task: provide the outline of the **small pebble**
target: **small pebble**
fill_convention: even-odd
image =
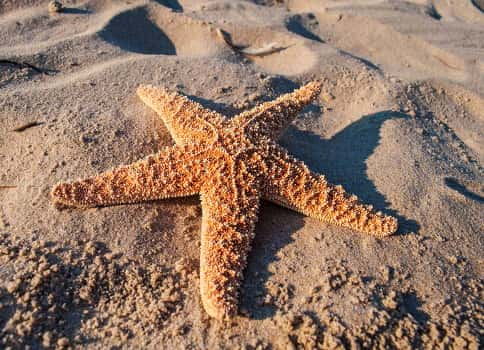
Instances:
[[[69,341],[68,338],[64,337],[63,337],[59,339],[58,338],[57,345],[60,347],[67,347],[69,345]]]
[[[63,6],[61,2],[59,1],[54,0],[54,1],[49,2],[48,7],[49,12],[52,13],[58,13],[62,12],[63,8]]]

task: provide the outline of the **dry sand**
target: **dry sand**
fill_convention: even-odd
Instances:
[[[0,59],[37,66],[0,62],[0,347],[153,348],[215,349],[220,348],[264,349],[361,348],[374,347],[478,349],[484,326],[483,286],[484,216],[484,17],[482,1],[374,1],[175,1],[64,1],[65,11],[49,14],[46,0],[5,0],[0,3]],[[56,211],[48,196],[55,182],[87,176],[137,159],[173,143],[161,120],[134,95],[138,84],[153,84],[179,90],[209,107],[230,115],[288,91],[314,78],[325,82],[320,99],[303,112],[280,142],[312,168],[379,209],[398,217],[401,226],[398,235],[381,240],[325,224],[264,202],[242,290],[240,316],[225,324],[208,318],[200,303],[198,286],[198,261],[201,212],[198,197],[86,210]],[[219,39],[216,28],[229,32],[234,45],[258,48],[273,42],[286,49],[261,57],[242,57]]]

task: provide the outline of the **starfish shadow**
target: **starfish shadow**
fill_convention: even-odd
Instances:
[[[290,93],[301,86],[291,80],[281,76],[271,76],[267,81],[265,85],[270,92],[261,97],[261,99],[248,108],[236,108],[232,105],[227,103],[216,102],[212,100],[203,98],[195,95],[184,94],[190,99],[200,104],[205,108],[210,109],[231,118],[244,111],[252,109],[257,104],[271,101],[284,94]],[[320,113],[322,112],[316,104],[313,103],[306,107],[305,111]]]
[[[225,103],[214,102],[214,101],[197,96],[193,95],[190,95],[186,94],[186,95],[189,99],[198,103],[203,106],[203,107],[217,112],[229,117],[233,117],[234,116],[241,111],[229,104]]]
[[[348,126],[328,140],[324,139],[309,131],[303,131],[291,126],[280,142],[294,155],[305,162],[311,170],[325,175],[332,184],[341,184],[350,193],[355,194],[365,203],[372,204],[376,210],[380,210],[397,218],[399,222],[398,234],[405,234],[417,232],[420,226],[415,221],[398,214],[396,210],[388,208],[389,204],[384,195],[380,193],[372,181],[368,178],[366,161],[372,155],[380,140],[380,129],[385,121],[397,118],[407,118],[406,114],[392,111],[383,111],[365,116]]]
[[[268,202],[263,201],[259,215],[259,219],[256,228],[256,234],[249,257],[249,262],[244,274],[245,277],[241,289],[241,297],[240,299],[241,307],[246,309],[249,313],[251,319],[264,319],[273,316],[277,310],[277,307],[273,305],[263,305],[261,299],[266,294],[267,290],[266,284],[272,274],[268,268],[270,264],[279,260],[277,253],[284,247],[294,241],[292,235],[304,226],[304,217],[300,214],[293,211]]]

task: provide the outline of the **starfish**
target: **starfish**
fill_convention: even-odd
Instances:
[[[149,85],[139,87],[137,93],[144,102],[161,116],[176,144],[129,165],[122,166],[93,177],[73,182],[56,184],[51,194],[59,207],[77,207],[82,208],[140,202],[200,194],[202,209],[201,246],[200,259],[200,289],[203,306],[209,315],[218,319],[227,319],[237,314],[238,294],[252,241],[261,198],[270,201],[331,224],[339,225],[379,237],[393,234],[397,229],[397,219],[372,210],[371,206],[360,204],[356,196],[347,194],[342,187],[329,184],[324,176],[311,172],[303,162],[294,158],[276,142],[278,138],[304,107],[312,102],[320,94],[320,83],[312,82],[294,91],[231,118],[205,108],[182,95]]]

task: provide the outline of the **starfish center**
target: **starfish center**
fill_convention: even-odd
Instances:
[[[246,153],[247,151],[254,150],[258,146],[250,140],[241,128],[233,127],[226,130],[222,130],[219,134],[216,146],[222,148],[226,153],[232,157],[236,157],[242,153]]]

